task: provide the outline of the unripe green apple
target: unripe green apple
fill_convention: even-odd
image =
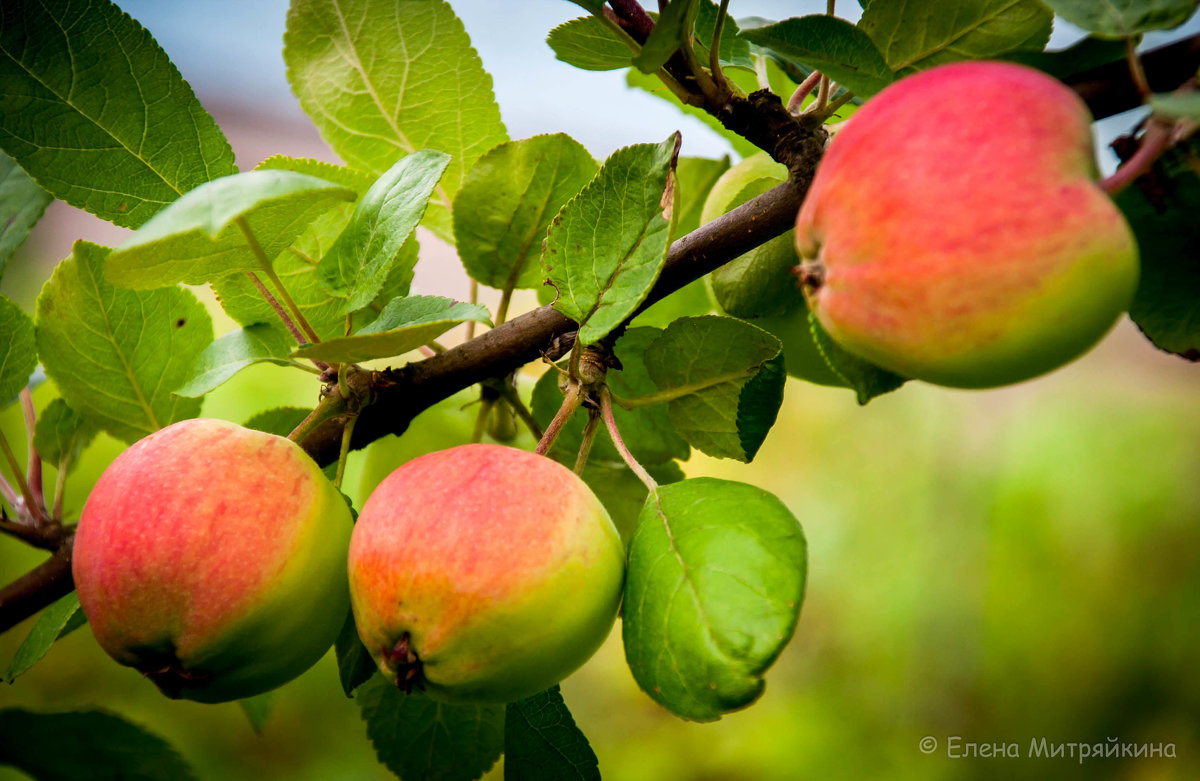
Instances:
[[[97,641],[115,660],[144,672],[167,696],[218,703],[255,695],[284,684],[314,664],[333,643],[346,618],[348,603],[345,557],[353,524],[345,501],[311,458],[292,441],[219,420],[194,419],[172,424],[130,446],[108,467],[94,487],[82,511],[73,549],[73,574],[80,602]]]
[[[594,653],[612,629],[621,597],[625,560],[623,544],[604,507],[580,478],[551,459],[526,451],[495,445],[469,444],[421,456],[397,468],[373,491],[357,521],[350,545],[349,570],[352,606],[360,637],[386,676],[407,690],[417,685],[439,700],[510,703],[546,689],[574,671]]]
[[[810,307],[831,336],[849,351],[901,375],[948,386],[991,387],[1032,378],[1077,357],[1100,339],[1129,305],[1138,280],[1137,250],[1129,225],[1097,184],[1088,110],[1075,93],[1056,80],[1027,67],[997,62],[968,62],[942,66],[905,78],[873,97],[832,141],[798,216],[796,235]]]
[[[727,314],[746,319],[776,336],[783,343],[785,367],[789,375],[822,385],[844,385],[828,366],[813,340],[808,320],[808,310],[793,271],[800,262],[795,250],[794,232],[789,230],[714,271],[708,277],[714,298]],[[747,157],[724,173],[713,186],[702,209],[701,224],[708,223],[754,197],[785,181],[788,175],[786,167],[772,159],[764,152]]]

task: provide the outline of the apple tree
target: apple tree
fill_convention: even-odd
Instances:
[[[749,483],[685,475],[692,452],[750,463],[774,426],[788,378],[840,388],[863,404],[915,381],[984,388],[1028,379],[1076,358],[1127,312],[1156,350],[1200,360],[1200,100],[1196,38],[1138,51],[1144,33],[1178,28],[1195,14],[1196,0],[974,0],[865,3],[856,25],[830,12],[776,21],[739,17],[729,0],[583,2],[580,16],[546,32],[553,56],[582,70],[614,70],[724,135],[743,162],[682,156],[680,133],[627,146],[600,160],[565,133],[510,139],[483,63],[446,0],[291,0],[282,51],[292,92],[341,164],[276,155],[240,172],[227,139],[149,31],[108,0],[49,0],[0,6],[0,274],[54,198],[133,231],[115,248],[79,241],[46,282],[31,312],[0,296],[0,404],[20,406],[27,442],[0,437],[0,532],[49,554],[42,564],[0,586],[0,632],[32,620],[6,676],[14,684],[64,636],[90,621],[107,652],[142,671],[169,696],[228,701],[280,685],[333,646],[344,696],[356,698],[380,761],[401,778],[478,778],[503,756],[505,778],[599,778],[598,762],[556,687],[618,623],[630,672],[645,695],[678,718],[704,722],[753,705],[800,621],[808,561],[801,523],[780,499]],[[154,635],[159,598],[222,603],[227,571],[249,571],[281,558],[274,539],[194,556],[213,541],[247,536],[290,497],[240,462],[229,480],[202,482],[225,455],[179,428],[285,444],[306,459],[302,481],[321,480],[317,515],[345,516],[339,496],[348,453],[405,433],[422,412],[462,403],[465,393],[476,417],[457,445],[487,441],[535,451],[514,489],[472,455],[423,462],[416,484],[386,483],[353,539],[348,609],[345,530],[302,527],[324,568],[310,579],[300,552],[285,558],[299,574],[269,599],[311,599],[312,622],[274,623],[269,609],[210,623],[225,666],[185,655],[183,635]],[[112,712],[48,713],[0,709],[0,760],[41,778],[81,775],[85,766],[49,741],[89,741],[88,766],[150,778],[189,778],[192,771],[164,740]],[[318,398],[314,406],[274,408],[233,425],[200,423],[205,396],[247,367],[265,363]],[[574,576],[536,580],[513,548],[556,533],[577,497],[591,534],[618,553]],[[473,283],[469,302],[411,292],[422,240],[450,244]],[[81,509],[64,505],[64,484],[99,431],[128,446]],[[1114,147],[1123,163],[1107,178],[1096,176],[1090,122],[1144,106]],[[563,660],[554,641],[522,642],[531,618],[568,627]],[[1046,51],[1055,14],[1089,33],[1069,49]],[[495,519],[515,489],[534,497],[509,523],[524,539],[508,540]],[[207,285],[236,328],[219,335],[193,287]],[[518,609],[492,598],[503,580],[536,594]],[[542,306],[513,312],[518,290],[536,290]],[[388,612],[408,602],[434,606],[417,619]],[[158,508],[185,481],[203,492]],[[31,387],[45,382],[55,398],[36,410]],[[318,643],[301,663],[279,648]],[[478,302],[480,286],[500,293],[495,309]],[[222,575],[192,575],[219,559]]]

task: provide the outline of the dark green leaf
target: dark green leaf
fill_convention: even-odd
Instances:
[[[790,19],[771,25],[742,31],[741,36],[751,42],[816,69],[863,97],[871,96],[895,80],[895,75],[872,39],[862,30],[839,18],[822,14]]]
[[[623,462],[602,460],[591,455],[581,476],[606,508],[624,543],[628,546],[647,496],[648,490],[645,485]],[[647,467],[648,474],[661,485],[677,482],[684,479],[684,474],[676,461],[668,461],[658,465]],[[556,450],[554,457],[570,468],[574,467],[575,455]]]
[[[274,692],[270,691],[250,698],[242,699],[238,701],[249,722],[253,731],[260,735],[270,714]]]
[[[288,356],[294,348],[295,342],[281,327],[270,324],[257,324],[230,332],[213,342],[199,354],[190,369],[187,378],[175,392],[180,396],[191,397],[200,397],[222,384],[244,368],[257,363],[270,362],[280,365],[289,365]]]
[[[469,275],[478,282],[500,290],[535,287],[542,282],[539,261],[548,227],[563,205],[580,191],[596,174],[599,167],[584,147],[565,134],[554,134],[507,142],[496,147],[480,158],[469,172],[455,201],[454,228],[459,255]]]
[[[1200,233],[1200,178],[1190,166],[1188,156],[1200,152],[1200,143],[1194,143],[1168,151],[1156,164],[1150,195],[1136,184],[1119,193],[1115,199],[1131,225],[1138,243],[1141,268],[1139,285],[1130,309],[1130,317],[1156,347],[1193,361],[1200,361],[1200,298],[1196,293],[1200,288]]]
[[[38,416],[35,428],[34,444],[41,458],[48,463],[58,466],[66,459],[69,467],[74,465],[80,452],[89,444],[96,434],[96,429],[74,410],[61,398],[55,398]]]
[[[1151,30],[1172,29],[1184,23],[1196,10],[1199,3],[1195,0],[1098,0],[1043,0],[1054,12],[1072,24],[1103,37],[1120,38]]]
[[[651,74],[659,70],[680,47],[683,41],[692,34],[699,5],[698,0],[671,0],[660,13],[650,34],[642,47],[642,51],[633,58],[633,64],[644,73]]]
[[[768,332],[742,321],[727,317],[706,316],[681,318],[672,323],[645,351],[645,365],[660,392],[672,396],[667,406],[674,429],[693,446],[709,455],[749,462],[757,452],[774,422],[782,401],[785,377],[780,341]]]
[[[544,247],[543,267],[559,293],[554,309],[582,324],[577,337],[584,346],[603,338],[631,314],[645,298],[659,275],[666,257],[671,218],[673,166],[680,138],[677,132],[658,145],[643,144],[622,148],[610,156],[594,179],[558,213],[550,227]]]
[[[959,60],[992,58],[1009,51],[1023,49],[1042,50],[1048,42],[1052,24],[1052,15],[1039,0],[972,0],[956,3],[950,10],[942,0],[905,0],[901,2],[874,3],[865,10],[858,24],[874,41],[889,67],[900,75]]]
[[[348,299],[342,309],[342,314],[348,314],[369,304],[381,290],[401,255],[401,248],[424,214],[430,197],[449,161],[447,154],[432,150],[420,150],[403,158],[377,179],[358,203],[349,223],[326,255],[318,264],[317,271],[324,287],[335,296]],[[402,271],[407,282],[411,282],[413,270],[410,266]]]
[[[348,613],[346,620],[335,643],[335,653],[337,659],[340,683],[347,697],[353,697],[354,690],[372,677],[378,667],[368,651],[360,640],[352,612]]]
[[[661,464],[675,459],[686,460],[690,455],[690,449],[686,441],[675,431],[666,408],[662,404],[630,410],[615,407],[614,416],[625,443],[638,461],[646,466]],[[629,328],[617,342],[614,353],[622,368],[608,371],[607,380],[614,393],[620,396],[632,398],[652,394],[658,390],[644,364],[645,349],[662,333],[654,327]],[[552,369],[540,378],[533,392],[532,411],[539,424],[545,427],[561,406],[563,395],[558,386],[558,373]],[[582,440],[582,433],[588,412],[580,408],[562,429],[552,451],[556,458],[573,465]],[[600,426],[592,451],[592,458],[613,462],[622,462],[604,427]]]
[[[32,228],[41,217],[53,197],[39,186],[11,157],[0,152],[0,277],[2,277],[7,264],[16,249],[24,242]]]
[[[547,43],[555,53],[557,59],[584,70],[601,71],[618,69],[630,66],[633,54],[629,47],[617,39],[612,31],[595,15],[570,20],[551,30],[547,38]]]
[[[599,781],[600,775],[597,759],[582,731],[578,728],[556,685],[547,690],[515,703],[511,703],[506,707],[504,750],[505,757],[504,776],[507,781],[567,781]]]
[[[806,569],[806,545],[801,527],[790,511],[775,496],[748,484],[698,477],[658,488],[646,501],[631,545],[624,604],[623,633],[627,663],[641,688],[660,704],[686,719],[707,722],[752,703],[764,690],[763,676],[794,633],[804,592]]]
[[[33,320],[11,299],[0,295],[0,409],[10,403],[28,383],[37,366],[38,358]]]
[[[720,63],[725,66],[735,66],[743,68],[754,68],[754,63],[750,56],[750,48],[747,42],[739,36],[740,30],[736,21],[726,13],[719,50]],[[697,56],[701,62],[708,65],[710,46],[719,10],[718,6],[710,0],[700,0],[695,29],[695,38],[694,42]]]
[[[54,196],[121,226],[136,227],[185,192],[206,181],[237,172],[233,152],[224,136],[155,40],[137,22],[108,0],[65,0],[61,2],[8,2],[0,5],[0,146]]]
[[[10,684],[44,657],[56,641],[83,625],[86,621],[75,592],[71,592],[46,608],[15,653],[10,663],[5,679]]]
[[[379,175],[403,156],[421,149],[437,149],[452,157],[422,223],[446,241],[453,241],[450,219],[450,204],[477,157],[507,138],[493,94],[492,82],[460,21],[445,0],[403,0],[391,4],[365,0],[293,0],[288,13],[283,52],[289,81],[303,108],[334,151],[352,167]]]
[[[1086,37],[1065,49],[1054,51],[1035,51],[1029,50],[1008,52],[1003,55],[1003,59],[1034,67],[1060,80],[1064,80],[1083,72],[1102,65],[1124,59],[1126,55],[1124,42],[1091,37]]]
[[[283,170],[264,169],[228,176],[199,186],[159,212],[110,255],[105,271],[109,280],[118,285],[138,289],[161,287],[178,283],[202,284],[234,271],[256,271],[262,267],[238,223],[244,219],[268,260],[284,250],[310,223],[337,202],[355,199],[355,191],[311,176]]]
[[[489,314],[485,306],[477,304],[468,304],[437,296],[412,296],[391,301],[375,320],[352,336],[335,338],[302,347],[293,353],[294,357],[332,362],[357,362],[398,356],[416,349],[457,325],[470,320],[490,325]]]
[[[897,389],[906,382],[907,379],[875,365],[849,352],[836,343],[821,325],[818,319],[810,313],[809,322],[814,341],[829,367],[846,386],[854,389],[859,404],[864,405],[874,398]]]
[[[96,426],[129,443],[179,420],[198,415],[201,400],[186,399],[170,392],[184,381],[197,356],[213,341],[212,322],[206,310],[191,292],[176,286],[143,292],[113,288],[101,273],[109,249],[78,240],[74,246],[72,256],[60,262],[37,300],[37,345],[42,364],[69,406]]]
[[[155,735],[113,714],[94,710],[50,714],[12,708],[0,711],[0,765],[11,765],[40,781],[77,781],[85,778],[89,781],[188,781],[196,778],[190,767],[169,744]]]
[[[407,694],[380,676],[375,676],[358,688],[355,696],[367,725],[367,733],[381,762],[402,779],[420,779],[424,781],[472,781],[478,778],[496,762],[503,750],[504,706],[454,704],[437,702],[417,693]]]

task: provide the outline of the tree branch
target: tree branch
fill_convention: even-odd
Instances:
[[[74,586],[71,574],[71,549],[73,536],[67,538],[48,560],[0,590],[0,633],[4,632],[72,591]]]
[[[1067,78],[1065,82],[1081,96],[1097,120],[1141,106],[1143,99],[1131,75],[1126,60],[1120,59]],[[1156,92],[1171,92],[1195,75],[1200,65],[1200,34],[1140,54],[1149,87]]]

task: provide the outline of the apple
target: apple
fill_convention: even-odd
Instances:
[[[503,703],[519,700],[552,686],[582,665],[609,635],[619,607],[626,559],[621,539],[605,509],[579,476],[545,456],[499,445],[469,444],[421,456],[398,467],[372,493],[360,513],[350,544],[349,575],[352,606],[359,635],[385,676],[409,691],[416,685],[438,700]]]
[[[258,694],[284,684],[313,665],[333,643],[347,615],[346,553],[353,522],[341,495],[302,448],[287,439],[218,420],[194,419],[172,424],[140,440],[119,455],[100,477],[85,503],[75,537],[72,570],[80,602],[99,645],[119,663],[139,669],[169,697],[219,703]]]
[[[797,218],[796,239],[809,306],[831,337],[852,353],[901,375],[947,386],[974,388],[1004,385],[1040,375],[1079,356],[1097,342],[1128,307],[1138,282],[1137,248],[1130,229],[1119,210],[1097,185],[1089,113],[1082,101],[1065,85],[1031,68],[997,61],[947,64],[905,78],[871,98],[832,140]]]
[[[788,231],[741,256],[711,273],[708,278],[714,299],[727,314],[745,319],[775,335],[783,343],[785,367],[789,375],[822,385],[840,386],[845,384],[828,366],[813,339],[808,319],[808,311],[803,294],[796,286],[795,267],[799,264],[793,231]],[[754,197],[785,181],[789,175],[786,168],[763,152],[747,157],[720,176],[706,198],[701,215],[701,224],[708,223]]]

